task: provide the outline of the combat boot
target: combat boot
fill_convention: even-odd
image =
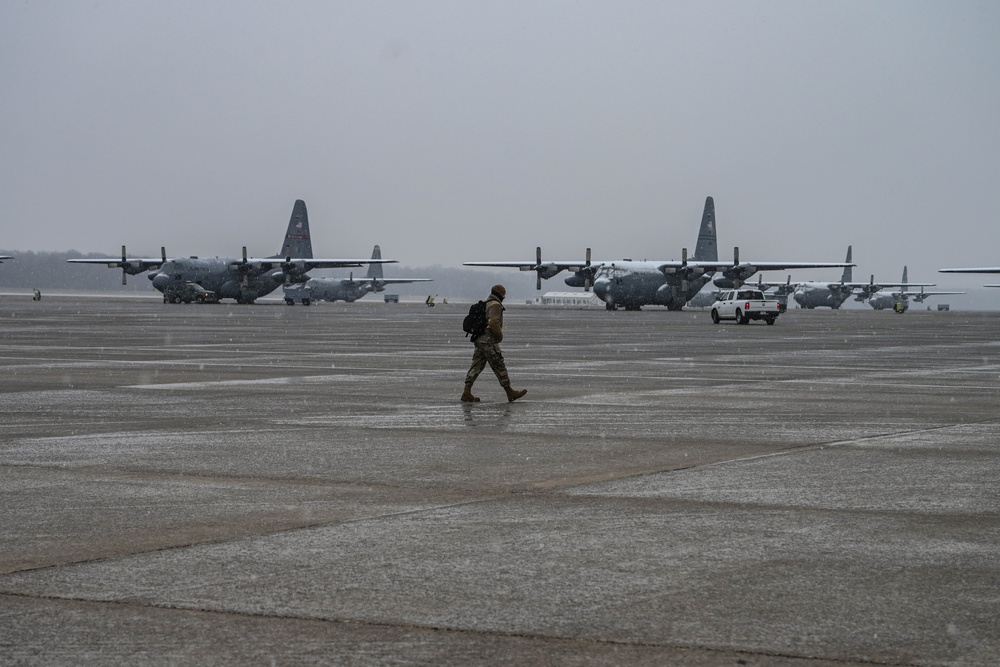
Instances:
[[[509,402],[512,402],[522,397],[527,393],[526,389],[519,390],[515,390],[508,386],[504,387]]]
[[[473,395],[471,391],[471,385],[465,385],[463,393],[461,397],[461,401],[466,402],[479,402],[480,398]]]

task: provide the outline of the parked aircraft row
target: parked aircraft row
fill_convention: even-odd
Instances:
[[[853,265],[845,266],[840,281],[824,282],[820,281],[792,282],[790,276],[785,283],[766,283],[759,279],[757,284],[759,289],[769,291],[777,298],[786,298],[789,294],[801,308],[810,309],[821,307],[837,309],[850,297],[861,303],[867,302],[874,309],[908,309],[910,300],[920,303],[930,296],[961,294],[965,292],[943,291],[926,291],[925,287],[934,287],[932,283],[908,283],[908,268],[904,265],[901,282],[876,282],[873,274],[868,282],[853,282]],[[718,291],[699,293],[690,303],[694,306],[706,306],[715,301]],[[852,262],[852,247],[848,245],[846,263]],[[913,287],[919,287],[921,291],[912,291]]]
[[[465,262],[466,266],[506,267],[536,272],[536,288],[541,289],[541,280],[550,278],[565,270],[574,273],[565,279],[567,286],[592,289],[609,310],[637,310],[646,305],[660,305],[672,310],[679,310],[710,282],[722,289],[737,287],[758,271],[852,266],[848,263],[769,261],[740,261],[738,246],[734,251],[733,262],[718,260],[715,210],[713,198],[707,197],[693,257],[688,258],[687,249],[682,249],[681,260],[634,261],[629,259],[592,262],[590,248],[586,250],[584,261],[542,261],[541,249],[537,247],[535,261],[479,261]]]
[[[200,290],[193,295],[201,302],[205,293],[211,293],[214,298],[230,298],[246,305],[284,285],[291,295],[286,297],[286,302],[293,303],[297,298],[303,305],[319,299],[353,301],[369,291],[383,291],[385,284],[421,281],[426,279],[384,279],[380,265],[398,261],[381,258],[380,248],[376,245],[371,259],[315,259],[313,255],[307,210],[304,201],[296,200],[279,254],[264,258],[248,258],[245,246],[241,258],[167,258],[163,247],[160,258],[130,258],[122,245],[122,258],[73,259],[68,261],[74,263],[105,264],[110,268],[122,268],[122,284],[126,284],[127,276],[150,271],[148,276],[154,288],[163,293],[165,301],[191,300],[192,289]],[[312,270],[326,268],[361,267],[378,267],[377,273],[370,269],[368,278],[361,280],[312,279],[307,273]]]
[[[853,282],[851,246],[844,262],[740,261],[739,248],[735,247],[732,262],[718,260],[714,199],[707,196],[693,256],[688,257],[687,247],[682,249],[680,260],[634,261],[630,259],[593,261],[588,247],[583,261],[543,261],[540,247],[532,261],[466,261],[465,266],[504,267],[536,272],[536,288],[541,289],[541,282],[567,270],[572,274],[564,279],[567,285],[593,291],[609,310],[637,310],[646,305],[660,305],[672,310],[714,299],[716,291],[740,286],[757,272],[811,268],[844,268],[840,281],[806,281],[759,285],[784,298],[790,294],[802,308],[828,307],[837,309],[850,297],[879,309],[914,300],[918,303],[931,296],[963,292],[927,292],[932,283],[908,283],[905,266],[902,282]],[[265,258],[248,257],[245,246],[241,258],[167,258],[164,247],[159,258],[129,258],[123,245],[121,258],[75,259],[69,262],[105,265],[121,269],[123,285],[129,276],[147,272],[154,288],[163,293],[165,301],[189,300],[194,289],[196,298],[210,293],[214,299],[229,298],[248,304],[282,286],[287,304],[342,300],[352,302],[370,292],[382,292],[386,285],[428,281],[423,278],[384,278],[382,264],[397,262],[381,258],[380,248],[376,245],[370,259],[313,259],[307,209],[303,200],[296,200],[280,252]],[[311,269],[361,267],[368,265],[366,277],[354,279],[311,278],[308,274]],[[943,273],[1000,273],[1000,268],[940,269]]]

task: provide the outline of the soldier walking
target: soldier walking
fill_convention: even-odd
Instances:
[[[493,286],[486,302],[486,328],[482,334],[472,337],[475,348],[471,367],[466,375],[464,389],[461,400],[465,402],[477,402],[481,400],[472,394],[472,386],[488,362],[504,390],[510,402],[522,397],[527,393],[527,389],[513,390],[499,345],[503,338],[502,326],[504,309],[502,302],[507,292],[503,285],[498,284]]]

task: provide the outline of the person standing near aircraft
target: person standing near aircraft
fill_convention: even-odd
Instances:
[[[503,313],[505,309],[502,304],[506,294],[506,289],[501,283],[493,286],[486,302],[486,327],[483,333],[472,338],[475,348],[471,367],[466,375],[464,389],[461,400],[465,402],[477,402],[481,400],[472,394],[472,386],[488,362],[505,391],[510,403],[526,394],[528,390],[514,390],[511,385],[505,363],[499,344],[503,338]]]

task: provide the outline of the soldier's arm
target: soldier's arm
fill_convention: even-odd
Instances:
[[[502,326],[502,306],[498,303],[490,303],[487,310],[487,328],[491,333],[493,337],[497,342],[501,342],[503,337]]]

